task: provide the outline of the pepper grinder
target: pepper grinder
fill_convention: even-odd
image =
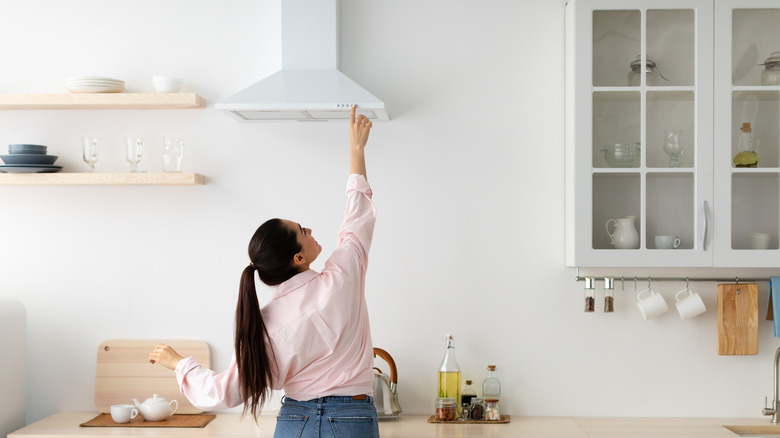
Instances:
[[[604,300],[604,312],[609,313],[614,312],[614,277],[604,277],[604,291],[605,295]]]

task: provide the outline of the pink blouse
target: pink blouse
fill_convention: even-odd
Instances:
[[[373,367],[374,359],[364,287],[368,258],[376,216],[370,186],[363,175],[354,174],[349,176],[346,193],[347,203],[343,223],[339,231],[337,248],[326,262],[321,274],[311,269],[300,273],[276,287],[272,298],[261,311],[274,353],[276,372],[271,387],[275,390],[283,389],[286,396],[299,400],[307,400],[332,395],[373,395]],[[207,411],[233,407],[242,403],[238,382],[238,374],[234,356],[227,370],[220,373],[202,367],[191,357],[183,359],[177,364],[175,371],[182,392],[194,406]]]

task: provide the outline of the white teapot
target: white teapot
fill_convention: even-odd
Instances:
[[[175,399],[170,402],[154,393],[152,398],[147,399],[141,404],[137,399],[133,399],[135,406],[139,411],[145,421],[161,421],[165,420],[175,413],[178,408],[178,404]]]

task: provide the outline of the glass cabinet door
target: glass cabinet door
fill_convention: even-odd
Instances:
[[[670,1],[571,0],[567,6],[567,29],[574,35],[567,35],[567,146],[567,160],[571,159],[574,175],[568,195],[575,198],[568,204],[575,217],[569,217],[567,243],[573,242],[574,248],[567,251],[567,264],[575,266],[710,266],[713,260],[709,222],[705,207],[712,203],[712,3],[694,0]]]
[[[780,262],[780,144],[778,136],[780,132],[780,4],[775,0],[754,0],[746,1],[726,0],[717,3],[715,13],[715,146],[715,186],[718,208],[716,218],[716,266],[777,267]]]

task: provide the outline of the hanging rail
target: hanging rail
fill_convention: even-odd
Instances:
[[[737,276],[733,277],[666,277],[644,276],[607,275],[592,275],[580,276],[579,267],[577,267],[577,273],[574,281],[584,281],[586,277],[591,277],[597,281],[603,281],[603,278],[610,277],[616,280],[627,281],[631,280],[638,281],[660,281],[665,282],[669,281],[680,282],[734,282],[738,283],[765,282],[769,282],[771,278],[741,278]]]

